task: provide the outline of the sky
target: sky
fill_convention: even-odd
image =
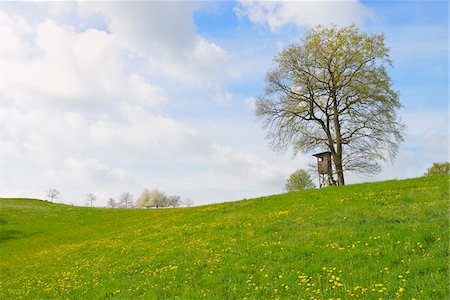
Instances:
[[[407,127],[405,139],[395,160],[374,176],[346,174],[346,182],[351,183],[420,177],[433,162],[448,161],[449,136],[448,79],[448,3],[444,1],[331,1],[263,2],[259,1],[181,2],[3,2],[0,11],[1,64],[0,69],[0,197],[30,197],[44,199],[48,188],[56,188],[61,194],[57,202],[84,206],[88,192],[97,195],[96,206],[104,206],[109,197],[116,197],[123,192],[130,192],[137,198],[144,188],[161,190],[170,195],[179,195],[200,205],[282,193],[285,181],[292,172],[316,162],[311,153],[276,152],[271,149],[266,133],[253,114],[255,100],[264,90],[266,73],[271,69],[273,57],[290,43],[299,42],[309,29],[319,24],[343,26],[355,24],[368,33],[384,33],[395,66],[388,71],[403,106],[399,114]]]

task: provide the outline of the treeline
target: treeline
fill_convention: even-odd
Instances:
[[[108,208],[164,208],[171,207],[173,208],[183,206],[188,207],[193,206],[193,201],[189,199],[183,201],[180,196],[177,195],[169,196],[165,193],[157,189],[150,190],[145,188],[138,199],[135,202],[132,194],[128,192],[121,193],[117,198],[110,197],[107,201],[106,206]],[[53,202],[60,197],[60,192],[53,188],[47,190],[46,196],[49,201]],[[85,205],[93,207],[93,203],[97,200],[97,196],[93,193],[86,194],[86,201]]]
[[[193,202],[189,199],[183,201],[180,196],[176,195],[169,196],[164,192],[157,189],[150,190],[145,188],[139,197],[136,201],[133,201],[133,196],[129,193],[122,193],[117,199],[113,198],[109,198],[107,202],[107,207],[110,208],[164,208],[171,207],[173,208],[183,206],[192,206]]]

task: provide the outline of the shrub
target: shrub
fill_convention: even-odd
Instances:
[[[450,174],[450,164],[449,162],[445,162],[439,163],[441,162],[435,162],[431,167],[427,169],[427,172],[423,175],[425,176],[442,175],[446,175]]]
[[[305,170],[301,169],[298,170],[291,174],[285,185],[284,189],[288,192],[300,191],[301,190],[311,189],[315,187],[314,183],[313,183],[310,175]]]

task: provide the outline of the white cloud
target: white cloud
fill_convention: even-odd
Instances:
[[[82,17],[98,13],[102,14],[106,20],[110,31],[116,38],[118,43],[122,44],[124,48],[131,50],[145,56],[156,51],[167,51],[174,53],[195,47],[197,34],[193,21],[192,16],[198,7],[198,4],[191,2],[147,2],[146,1],[129,3],[125,2],[82,2],[78,4],[79,8],[79,12]]]
[[[256,106],[256,101],[257,101],[255,97],[246,97],[244,101],[247,106],[253,111],[255,110]]]
[[[448,149],[449,133],[448,129],[449,121],[449,117],[447,111],[414,111],[410,112],[404,112],[403,117],[404,121],[407,126],[407,130],[404,148],[409,149],[419,156],[421,156],[421,160],[425,159],[434,161],[445,160],[445,157],[448,157]]]
[[[87,121],[78,113],[46,110],[21,111],[17,109],[5,107],[3,108],[4,118],[3,138],[6,153],[10,159],[22,160],[43,166],[51,165],[52,162],[59,159],[62,153],[66,153],[74,149],[78,151],[83,151],[90,142],[84,137],[89,125]]]
[[[102,186],[110,184],[118,184],[129,185],[135,181],[132,175],[124,169],[120,167],[112,167],[100,162],[96,159],[89,157],[78,157],[70,156],[63,160],[59,168],[51,168],[47,170],[46,175],[49,181],[54,182],[60,181],[60,178],[64,178],[64,181],[70,181],[74,186],[83,187],[87,186],[89,182],[94,182],[99,185]]]
[[[199,4],[192,2],[138,2],[131,4],[124,2],[102,2],[100,3],[79,3],[81,14],[87,15],[95,13],[101,13],[107,21],[109,29],[117,42],[123,47],[148,58],[150,66],[157,68],[170,77],[183,82],[204,86],[213,85],[230,76],[238,76],[238,72],[231,68],[229,62],[230,58],[223,48],[197,34],[193,19],[193,13],[199,8]]]
[[[200,37],[196,37],[196,42],[193,49],[179,53],[173,56],[163,55],[164,59],[159,66],[166,74],[178,80],[203,86],[214,85],[218,83],[224,78],[231,76],[238,76],[238,72],[232,69],[230,62],[231,59],[221,47]]]
[[[174,153],[196,155],[204,152],[204,142],[200,137],[198,133],[187,125],[170,118],[159,115],[152,114],[138,107],[125,106],[121,109],[123,122],[101,120],[92,124],[89,130],[94,144],[105,151],[118,152],[123,155],[125,154],[134,158],[151,157],[151,156],[164,157],[174,155]]]
[[[273,32],[284,26],[290,24],[311,27],[317,25],[322,25],[327,26],[332,24],[337,25],[350,25],[354,23],[361,24],[367,18],[373,17],[371,11],[358,0],[344,1],[269,1],[241,0],[235,10],[238,15],[248,17],[251,22],[258,24],[269,26]]]
[[[16,51],[21,52],[31,51],[25,49],[32,49],[33,55],[24,56],[20,59],[11,59],[7,56],[2,60],[5,72],[4,81],[4,91],[6,98],[14,99],[15,105],[28,108],[41,108],[43,104],[55,106],[77,108],[88,108],[103,106],[113,107],[121,102],[134,102],[151,107],[157,106],[165,100],[162,90],[158,87],[149,83],[141,76],[134,73],[128,74],[123,72],[121,62],[121,51],[114,41],[114,37],[102,31],[91,29],[84,32],[76,32],[73,28],[60,26],[52,21],[48,20],[38,26],[33,33],[35,38],[23,39],[24,31],[20,32],[13,22],[5,25],[10,33],[15,29],[15,34],[10,34],[10,40],[27,41],[20,44],[16,43]]]
[[[0,10],[0,29],[2,41],[1,47],[2,49],[2,58],[13,59],[13,60],[20,59],[27,55],[29,52],[29,46],[24,39],[32,30],[24,17],[18,16],[11,16],[7,14]]]
[[[263,158],[252,152],[237,150],[229,146],[224,146],[213,144],[212,147],[211,161],[214,166],[224,172],[229,172],[242,178],[246,181],[251,181],[260,184],[278,184],[282,181],[293,171],[291,166],[280,164],[280,161],[273,163]],[[303,156],[299,158],[303,160]]]

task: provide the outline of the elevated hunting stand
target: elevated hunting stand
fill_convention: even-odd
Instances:
[[[332,169],[332,165],[331,152],[327,151],[328,152],[316,153],[318,154],[313,154],[313,156],[317,157],[317,166],[319,177],[319,188],[320,188],[329,186],[337,184],[333,178]]]

